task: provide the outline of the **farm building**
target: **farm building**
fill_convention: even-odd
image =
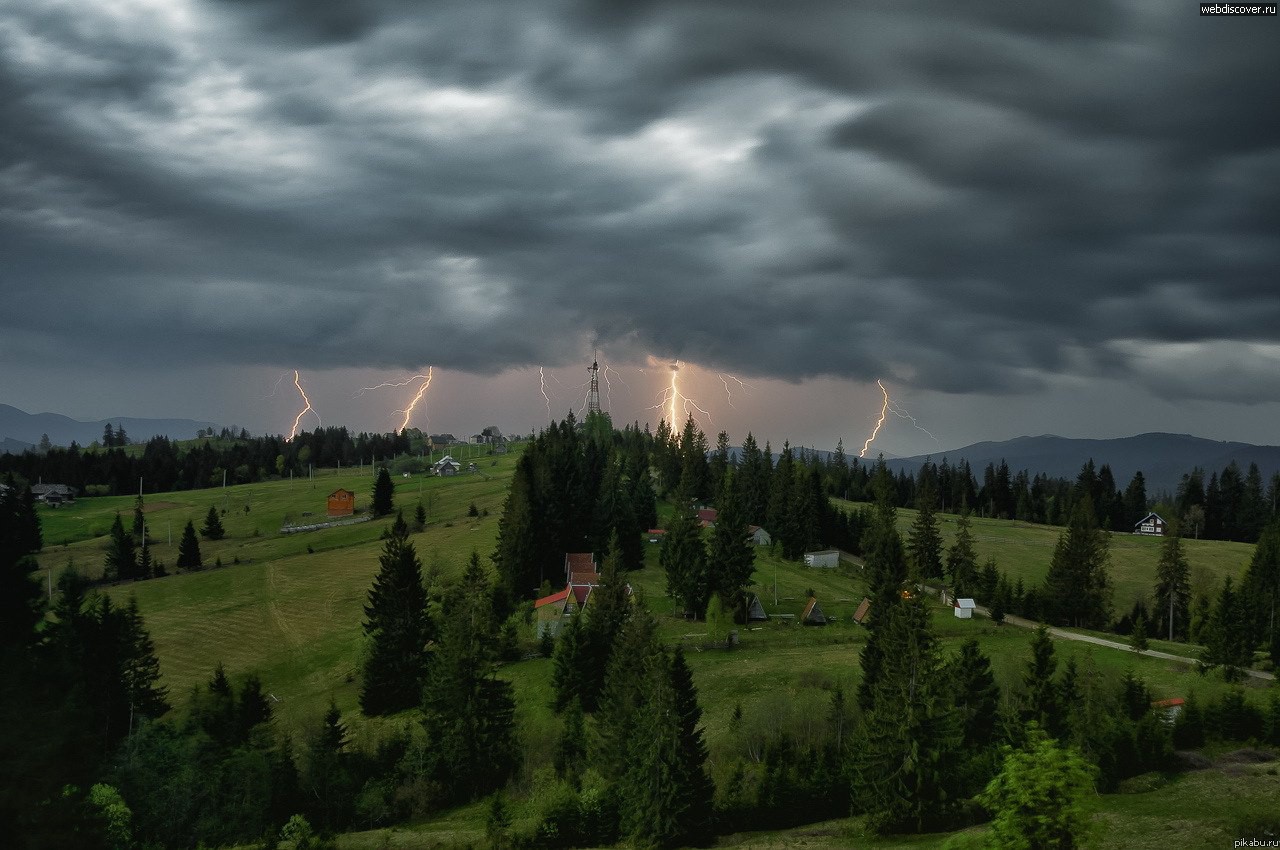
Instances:
[[[813,568],[821,568],[826,569],[837,568],[839,561],[839,551],[834,549],[825,550],[810,552],[804,554],[804,561],[807,566]]]
[[[768,620],[769,618],[757,596],[753,595],[748,606],[746,617],[747,622],[759,622]]]
[[[355,494],[351,491],[341,488],[329,494],[327,500],[327,515],[333,517],[350,516],[354,514],[355,504]]]
[[[827,619],[818,604],[816,597],[810,597],[801,618],[802,623],[806,625],[827,625]]]
[[[450,456],[446,455],[438,461],[433,464],[433,473],[440,476],[450,476],[458,474],[462,468],[461,464]]]
[[[771,544],[772,540],[770,534],[760,526],[751,525],[747,527],[751,542],[755,545],[766,546]]]
[[[974,599],[970,598],[961,598],[956,600],[953,609],[955,617],[961,619],[972,619],[976,604]]]
[[[535,601],[536,634],[539,639],[548,632],[552,638],[557,637],[562,624],[573,615],[578,608],[577,598],[571,595],[570,588],[567,587],[559,592],[542,598]]]
[[[714,528],[715,523],[718,515],[718,510],[711,508],[701,508],[697,510],[697,518],[700,524],[704,528]]]
[[[859,625],[864,625],[870,611],[871,602],[869,598],[864,597],[853,615],[854,622]]]
[[[1167,533],[1167,523],[1157,514],[1151,513],[1135,524],[1133,533],[1138,535],[1161,536]]]
[[[57,507],[66,502],[75,501],[75,490],[67,485],[57,484],[47,484],[39,483],[30,487],[34,499],[51,507]]]
[[[565,553],[565,576],[567,585],[585,585],[594,586],[599,583],[599,571],[593,554],[589,552],[583,553]]]

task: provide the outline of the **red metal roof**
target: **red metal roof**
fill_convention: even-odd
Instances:
[[[541,598],[535,601],[535,609],[539,608],[545,605],[564,600],[567,598],[570,589],[567,587],[559,592],[546,597]]]
[[[697,517],[700,521],[713,523],[717,520],[718,513],[716,509],[705,508],[697,510]]]

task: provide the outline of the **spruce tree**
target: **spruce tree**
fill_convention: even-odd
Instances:
[[[705,767],[708,751],[701,726],[702,711],[697,701],[697,691],[681,647],[676,647],[671,656],[668,668],[673,697],[673,706],[680,744],[677,780],[686,790],[689,814],[682,824],[680,839],[685,842],[699,846],[710,837],[715,787]]]
[[[595,724],[597,743],[593,750],[593,762],[603,777],[616,782],[632,758],[632,748],[637,745],[636,729],[642,708],[649,702],[650,694],[646,678],[650,660],[657,651],[656,622],[650,612],[641,605],[626,619],[611,656]]]
[[[439,784],[447,800],[472,801],[503,787],[517,767],[520,754],[515,728],[513,688],[509,682],[495,678],[496,627],[491,607],[491,590],[474,553],[461,582],[446,598],[438,646],[429,668],[427,686],[423,689],[422,722],[429,745],[425,779]]]
[[[166,689],[160,685],[160,665],[154,650],[154,646],[139,610],[136,597],[131,595],[127,606],[120,611],[120,626],[123,636],[121,674],[122,682],[129,699],[131,716],[157,718],[169,710]]]
[[[896,529],[896,512],[892,505],[889,480],[887,470],[881,462],[877,471],[876,486],[878,497],[872,521],[864,534],[863,551],[866,563],[871,603],[868,640],[860,656],[862,675],[858,690],[858,704],[864,711],[871,708],[875,688],[886,651],[884,635],[902,601],[902,596],[907,576],[907,562],[901,539]]]
[[[581,627],[582,644],[579,658],[573,668],[577,683],[576,687],[585,711],[592,712],[596,710],[615,643],[632,607],[625,578],[621,570],[621,557],[618,539],[616,533],[610,540],[601,570],[600,584],[591,591],[591,603]],[[561,674],[558,665],[556,669],[557,683]],[[557,688],[558,699],[561,691]]]
[[[951,703],[950,683],[940,659],[927,608],[919,593],[890,608],[881,636],[883,654],[862,720],[861,745],[855,753],[853,794],[867,813],[868,821],[879,832],[921,831],[949,822],[954,815],[965,779],[961,757],[963,741],[962,715]]]
[[[1262,641],[1269,649],[1273,662],[1279,661],[1277,649],[1280,645],[1280,625],[1277,621],[1280,617],[1280,518],[1270,522],[1261,533],[1242,586],[1249,611],[1247,640],[1251,646]]]
[[[1147,633],[1147,625],[1145,614],[1140,611],[1138,616],[1134,620],[1131,637],[1131,645],[1134,651],[1140,654],[1146,651],[1149,647]]]
[[[547,574],[547,560],[539,533],[539,518],[533,451],[529,449],[517,463],[502,514],[499,520],[497,546],[492,558],[497,568],[499,586],[512,605],[519,600],[530,598],[544,580],[558,578]]]
[[[1092,792],[1096,771],[1071,748],[1063,747],[1037,729],[1033,729],[1026,750],[1009,752],[1005,757],[1001,772],[989,785],[980,800],[993,814],[992,829],[994,846],[1036,848],[1047,850],[1071,850],[1082,845],[1090,821],[1083,805],[1084,798]]]
[[[415,521],[414,525],[415,531],[420,532],[424,530],[426,523],[426,513],[423,505],[420,501],[415,508]]]
[[[994,744],[996,739],[996,722],[1000,701],[1000,690],[992,672],[989,658],[982,652],[976,638],[972,638],[962,644],[958,654],[951,659],[947,666],[953,703],[962,714],[964,743],[967,749],[984,749]]]
[[[1159,632],[1168,636],[1168,640],[1186,640],[1189,632],[1189,610],[1190,606],[1189,565],[1182,548],[1180,535],[1172,532],[1164,540],[1156,569],[1157,581],[1154,592],[1154,608]]]
[[[217,509],[211,505],[207,514],[202,528],[200,534],[210,540],[216,541],[222,539],[225,534]]]
[[[553,710],[560,712],[573,704],[582,705],[585,700],[589,675],[586,671],[589,651],[584,630],[584,616],[576,614],[563,624],[556,642],[552,657],[553,665],[552,672]]]
[[[1087,495],[1082,495],[1074,507],[1069,525],[1059,538],[1046,576],[1043,595],[1046,619],[1061,624],[1087,628],[1100,628],[1106,625],[1110,617],[1112,591],[1108,572],[1109,550],[1108,536],[1098,528],[1092,504]]]
[[[1024,722],[1035,722],[1048,734],[1056,738],[1062,737],[1066,730],[1066,716],[1058,685],[1054,680],[1057,663],[1051,638],[1046,627],[1042,625],[1034,633],[1031,644],[1032,654],[1023,677],[1022,715]]]
[[[422,576],[422,567],[413,544],[404,533],[396,532],[386,540],[380,560],[380,569],[369,592],[363,628],[368,641],[367,653],[363,663],[360,696],[361,710],[368,715],[393,714],[419,704],[427,663],[426,645],[432,634]]]
[[[709,578],[709,589],[713,595],[719,595],[740,622],[744,622],[749,589],[755,569],[755,547],[750,541],[747,525],[733,482],[733,476],[727,474],[722,477],[717,503],[718,511],[707,558]]]
[[[388,516],[393,510],[394,485],[387,469],[383,467],[379,471],[375,480],[372,499],[372,512],[375,517]]]
[[[202,558],[196,533],[193,522],[189,519],[183,531],[179,546],[176,566],[183,569],[196,570],[202,568]]]
[[[706,580],[706,551],[702,536],[702,531],[692,504],[692,481],[683,480],[675,495],[675,506],[664,537],[659,559],[666,575],[668,593],[675,598],[686,616],[697,617],[704,612],[711,592]]]
[[[910,563],[915,570],[918,578],[928,579],[942,576],[942,543],[935,512],[936,492],[933,488],[932,478],[922,476],[924,484],[917,495],[917,514],[910,531],[907,547]]]
[[[1227,682],[1241,681],[1252,660],[1252,648],[1248,640],[1247,610],[1246,604],[1228,576],[1225,580],[1221,591],[1207,623],[1202,630],[1200,638],[1205,647],[1200,660],[1201,672],[1221,666]]]
[[[152,559],[149,548],[149,541],[144,537],[142,541],[138,559],[138,574],[139,578],[144,579],[161,576],[156,570],[157,565]]]
[[[141,544],[144,539],[146,526],[145,521],[143,496],[140,493],[136,498],[133,519],[132,534],[136,543]]]
[[[952,546],[948,551],[946,562],[946,576],[957,598],[972,596],[977,592],[977,564],[970,518],[967,510],[962,513],[957,521],[956,536]]]
[[[21,532],[27,523],[22,495],[11,476],[5,491],[0,494],[0,653],[9,648],[24,649],[37,640],[36,626],[43,618],[44,604],[39,585],[31,578],[38,565],[32,556],[32,540]],[[38,529],[39,520],[32,512]]]
[[[586,748],[584,718],[582,707],[578,700],[573,700],[566,708],[563,715],[563,727],[554,757],[554,766],[557,776],[568,783],[576,790],[581,786],[581,776],[585,769]]]
[[[110,538],[104,563],[103,578],[108,581],[129,580],[137,578],[138,568],[133,539],[124,529],[120,515],[117,513],[110,531]]]

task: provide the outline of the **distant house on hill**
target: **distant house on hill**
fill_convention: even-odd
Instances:
[[[816,597],[810,597],[807,603],[801,618],[802,623],[806,625],[827,625],[827,619],[818,604]]]
[[[341,488],[328,495],[327,502],[327,515],[333,517],[350,516],[354,514],[355,504],[355,494],[351,491]]]
[[[754,545],[765,546],[770,545],[772,541],[771,536],[766,530],[759,526],[749,525],[748,531],[751,541]]]
[[[35,500],[55,508],[64,503],[75,501],[75,490],[67,485],[59,484],[47,484],[39,483],[30,487]]]
[[[1133,533],[1138,535],[1159,536],[1166,535],[1168,528],[1167,522],[1155,513],[1150,513],[1135,525]]]
[[[457,461],[447,454],[433,465],[433,473],[440,476],[450,476],[458,474],[462,468],[461,463]]]

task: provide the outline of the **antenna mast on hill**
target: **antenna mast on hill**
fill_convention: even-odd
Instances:
[[[593,361],[592,366],[588,369],[591,375],[587,406],[588,414],[601,412],[600,401],[598,373],[598,361]]]

